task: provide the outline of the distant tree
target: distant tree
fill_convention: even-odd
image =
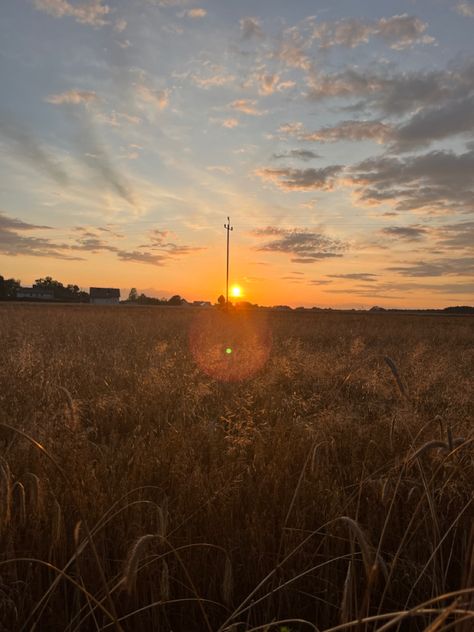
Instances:
[[[0,300],[10,300],[15,298],[17,289],[20,287],[20,281],[12,278],[6,279],[0,275]]]
[[[33,287],[52,291],[55,299],[67,302],[89,302],[89,293],[80,290],[79,286],[72,284],[65,285],[49,276],[35,280]]]
[[[137,301],[138,297],[137,289],[133,287],[130,290],[128,298],[128,301],[135,302],[133,301]]]
[[[168,301],[168,305],[173,306],[179,306],[182,304],[182,300],[183,300],[180,295],[173,295]]]
[[[226,302],[226,301],[225,297],[221,294],[218,298],[217,301],[218,305],[223,306],[221,307],[225,306]]]

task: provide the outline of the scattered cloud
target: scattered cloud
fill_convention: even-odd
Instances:
[[[144,251],[139,251],[135,250],[131,251],[121,250],[117,252],[117,256],[119,260],[127,262],[143,263],[156,266],[162,266],[166,264],[167,256]]]
[[[453,259],[447,258],[442,258],[426,261],[406,262],[406,264],[399,266],[392,266],[387,268],[388,271],[396,272],[402,276],[411,277],[433,277],[456,276],[465,276],[474,274],[474,257],[461,257]]]
[[[123,32],[127,26],[127,22],[125,19],[121,18],[117,19],[114,25],[114,30],[119,33]]]
[[[18,256],[51,257],[60,259],[81,260],[76,256],[68,253],[69,247],[64,244],[58,244],[47,238],[33,236],[28,234],[23,234],[36,230],[40,230],[49,229],[49,227],[31,224],[18,219],[11,218],[1,213],[0,214],[0,253],[9,256]]]
[[[357,105],[358,109],[373,107],[386,114],[399,115],[416,111],[423,107],[435,107],[447,100],[461,98],[474,89],[474,61],[453,66],[446,70],[398,72],[377,73],[351,68],[335,73],[329,74],[313,71],[308,78],[308,98],[317,101],[333,98],[358,98],[363,100]]]
[[[201,8],[194,8],[182,11],[179,15],[179,17],[184,17],[192,19],[199,19],[203,18],[207,15],[207,11],[205,9]]]
[[[103,0],[89,0],[86,2],[73,3],[66,0],[33,0],[34,5],[37,9],[46,13],[56,18],[68,17],[72,17],[79,23],[89,25],[95,27],[100,27],[109,23],[105,18],[111,11],[108,5],[103,4]]]
[[[367,120],[363,121],[353,120],[346,120],[332,126],[327,126],[311,132],[305,130],[303,126],[298,123],[288,124],[280,126],[278,131],[287,135],[292,136],[304,141],[327,143],[342,141],[354,141],[373,140],[379,143],[384,143],[392,134],[392,126],[377,120]]]
[[[239,125],[239,123],[238,119],[234,118],[228,118],[220,121],[221,126],[229,129],[233,129]]]
[[[139,100],[150,104],[159,111],[164,110],[169,104],[169,90],[166,89],[156,90],[144,83],[135,84],[135,92]]]
[[[326,276],[333,278],[352,280],[362,281],[369,282],[375,282],[378,277],[378,275],[370,273],[347,273],[343,274],[330,274]]]
[[[383,202],[390,203],[397,211],[422,209],[429,212],[459,212],[466,213],[474,211],[474,182],[472,176],[474,172],[474,149],[461,154],[445,150],[434,151],[424,154],[405,157],[382,157],[370,158],[351,167],[346,181],[355,186],[360,202],[370,205],[376,205]]]
[[[341,165],[331,165],[327,167],[317,169],[311,168],[303,169],[285,168],[279,169],[263,168],[257,169],[255,173],[264,181],[269,181],[273,183],[282,190],[288,191],[301,190],[299,191],[322,190],[333,190],[335,182],[335,177],[340,173],[343,168]]]
[[[456,11],[463,17],[474,17],[474,2],[471,0],[464,0],[457,3],[455,7]]]
[[[256,247],[256,250],[263,252],[277,252],[292,255],[291,261],[294,263],[313,263],[323,259],[342,256],[342,252],[347,248],[347,244],[339,240],[327,236],[321,233],[303,229],[286,229],[269,226],[267,227],[253,231],[253,235],[260,238],[266,238],[270,239],[263,244]]]
[[[70,104],[75,105],[83,104],[88,105],[97,102],[98,98],[96,92],[73,89],[62,93],[49,95],[45,99],[46,102],[56,105]]]
[[[391,226],[383,228],[379,232],[384,236],[390,237],[391,238],[395,237],[407,241],[415,241],[419,240],[423,238],[427,235],[427,229],[419,226]]]
[[[321,158],[320,155],[311,150],[303,149],[295,149],[283,153],[277,154],[273,154],[272,158],[277,160],[282,159],[292,158],[297,160],[308,161]]]
[[[248,99],[238,99],[229,104],[228,107],[233,110],[249,115],[256,116],[260,116],[265,113],[257,108],[257,101]]]
[[[435,42],[434,38],[425,34],[428,25],[416,17],[403,14],[372,21],[365,21],[357,19],[348,19],[332,22],[324,22],[316,23],[313,32],[313,37],[318,41],[320,48],[326,49],[335,46],[354,48],[362,44],[367,44],[371,37],[381,39],[393,49],[400,50],[411,47],[415,44],[431,44]]]
[[[474,132],[474,94],[462,98],[449,100],[441,105],[422,109],[406,122],[398,126],[392,133],[393,146],[391,151],[408,151],[418,147],[426,146],[437,140],[441,140],[456,135]]]
[[[254,17],[246,17],[240,20],[240,27],[242,39],[247,40],[254,39],[261,39],[265,36],[259,22],[258,18]]]

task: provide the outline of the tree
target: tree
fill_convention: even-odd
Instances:
[[[181,295],[174,295],[168,300],[168,304],[171,306],[180,306],[182,303],[182,298],[179,296]]]
[[[133,302],[137,300],[138,298],[137,288],[131,288],[129,293],[128,300],[129,301]]]
[[[218,305],[222,307],[225,306],[226,302],[226,300],[225,298],[222,294],[218,297],[217,301]]]
[[[20,281],[12,278],[8,279],[3,279],[5,278],[0,274],[0,300],[10,300],[15,298],[17,289],[20,287]]]

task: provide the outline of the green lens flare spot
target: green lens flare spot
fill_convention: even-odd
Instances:
[[[228,347],[225,349],[225,353],[229,355],[232,354],[232,348]]]

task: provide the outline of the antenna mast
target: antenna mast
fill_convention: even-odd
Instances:
[[[228,295],[229,275],[229,255],[230,235],[230,231],[233,231],[233,228],[230,223],[230,219],[231,218],[227,217],[227,224],[224,224],[224,228],[226,229],[227,233],[227,247],[226,270],[226,304],[228,307],[229,299]]]

